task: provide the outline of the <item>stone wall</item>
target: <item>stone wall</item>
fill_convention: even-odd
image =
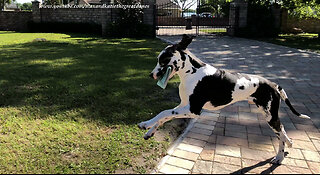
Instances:
[[[76,8],[72,9],[65,9],[61,8],[57,9],[47,8],[41,8],[40,10],[41,18],[41,22],[51,22],[72,23],[92,23],[101,24],[102,20],[102,10],[109,10],[107,9],[90,8],[80,9]],[[109,13],[108,13],[104,15],[109,15]],[[111,16],[107,16],[108,19]]]
[[[28,22],[31,21],[32,21],[32,12],[27,12],[5,11],[0,11],[0,30],[11,31],[27,31],[28,29]]]
[[[101,25],[102,35],[106,35],[108,28],[108,24],[118,18],[117,13],[118,9],[106,8],[50,8],[40,7],[40,2],[36,1],[32,1],[32,12],[5,12],[7,11],[0,12],[0,30],[15,30],[19,31],[22,30],[27,30],[27,22],[31,21],[38,24],[45,23],[81,23],[86,24],[88,23]],[[155,0],[146,0],[144,4],[150,5],[148,9],[144,9],[143,23],[155,28],[155,19],[154,15],[155,7]],[[153,32],[155,33],[155,29]],[[150,35],[154,35],[153,33]],[[109,1],[110,0],[104,0]]]

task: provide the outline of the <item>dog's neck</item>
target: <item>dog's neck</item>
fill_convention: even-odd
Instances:
[[[186,50],[179,50],[176,52],[179,52],[181,60],[182,61],[174,65],[174,66],[177,71],[178,76],[179,74],[180,81],[184,81],[184,79],[188,76],[195,74],[200,68],[206,66],[206,63],[203,62],[192,54],[190,51]]]

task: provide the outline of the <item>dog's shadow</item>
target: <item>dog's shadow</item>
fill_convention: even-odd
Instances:
[[[256,168],[261,167],[267,164],[269,164],[272,159],[271,157],[270,159],[268,159],[264,161],[258,163],[254,165],[240,169],[230,174],[243,174],[247,173],[252,170]],[[260,173],[261,174],[270,174],[278,167],[282,165],[280,164],[271,164],[273,165]],[[289,153],[287,152],[286,151],[285,156]]]

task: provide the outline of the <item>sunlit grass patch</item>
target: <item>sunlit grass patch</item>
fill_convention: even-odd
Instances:
[[[200,31],[203,32],[210,34],[215,33],[226,33],[227,31],[227,29],[225,28],[200,28]]]
[[[147,141],[143,139],[144,131],[138,130],[136,123],[149,119],[164,109],[171,108],[178,104],[172,98],[172,92],[177,85],[176,79],[170,83],[165,91],[158,87],[155,82],[148,77],[149,72],[153,69],[156,63],[156,56],[166,45],[156,39],[109,39],[93,36],[51,33],[26,33],[0,32],[0,173],[107,173],[124,172],[139,173],[150,172],[159,156],[163,154],[169,143],[168,138],[161,140],[152,139]],[[45,38],[47,41],[34,42],[34,38]]]
[[[320,44],[318,36],[318,34],[310,33],[302,33],[300,34],[281,34],[277,37],[272,38],[268,38],[260,39],[262,38],[258,39],[261,40],[272,43],[290,47],[307,50],[320,53]]]

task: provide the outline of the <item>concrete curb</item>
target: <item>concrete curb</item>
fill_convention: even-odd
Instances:
[[[183,140],[185,136],[193,126],[194,124],[197,120],[195,119],[191,119],[189,122],[188,126],[186,128],[183,132],[178,138],[169,148],[167,151],[167,155],[160,160],[158,164],[155,168],[151,173],[152,174],[156,174],[167,161],[170,156],[174,151],[181,142],[182,144],[182,140]]]

